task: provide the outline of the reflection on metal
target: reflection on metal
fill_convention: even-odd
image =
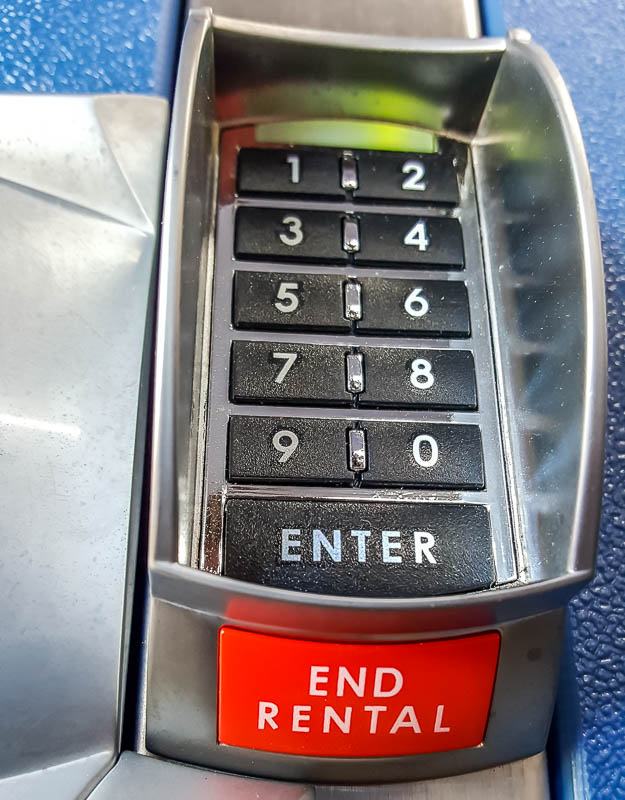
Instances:
[[[545,756],[541,755],[486,771],[433,781],[409,784],[355,787],[308,786],[240,777],[202,770],[128,753],[124,753],[115,767],[90,796],[92,800],[183,800],[257,800],[376,800],[503,800],[546,800],[549,796]]]
[[[478,0],[422,0],[416,5],[413,0],[385,0],[383,7],[378,0],[316,0],[312,2],[297,2],[287,0],[190,0],[189,6],[196,9],[211,7],[215,13],[235,18],[279,25],[384,36],[435,37],[451,37],[474,38],[481,35],[481,20]]]
[[[517,491],[516,509],[527,555],[527,581],[540,581],[573,571],[589,574],[593,568],[601,496],[599,480],[603,465],[603,437],[606,409],[606,330],[602,259],[591,184],[580,133],[571,102],[549,57],[523,34],[510,41],[477,133],[474,155],[490,279],[495,338],[510,447],[511,471]],[[532,97],[532,113],[522,114],[524,98]]]
[[[0,493],[2,540],[0,579],[3,589],[3,617],[0,629],[0,799],[78,798],[113,761],[118,747],[127,628],[126,584],[135,567],[133,558],[138,522],[139,481],[142,473],[146,384],[141,382],[160,201],[160,183],[168,110],[164,100],[136,97],[61,98],[4,96],[0,100],[0,189],[3,286],[0,298],[0,445],[4,467]]]

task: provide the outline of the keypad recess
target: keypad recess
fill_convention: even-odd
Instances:
[[[292,590],[363,596],[431,596],[488,589],[513,577],[514,567],[499,540],[511,537],[499,427],[484,280],[479,250],[476,213],[461,187],[471,176],[463,146],[446,143],[434,154],[241,145],[233,130],[223,137],[214,285],[208,405],[206,477],[207,512],[200,566],[233,578]]]

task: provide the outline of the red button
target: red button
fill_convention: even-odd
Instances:
[[[345,644],[278,638],[225,627],[220,630],[219,655],[219,743],[269,752],[328,757],[368,757],[405,755],[473,747],[483,742],[492,695],[500,644],[499,633],[491,632],[462,638],[401,644]]]

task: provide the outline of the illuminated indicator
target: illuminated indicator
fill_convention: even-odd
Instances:
[[[258,124],[255,130],[257,143],[282,143],[287,142],[292,145],[318,146],[418,153],[436,153],[438,149],[438,139],[432,132],[394,123],[373,122],[362,120],[302,120],[296,121]]]

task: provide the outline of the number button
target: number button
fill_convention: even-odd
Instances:
[[[461,424],[373,422],[368,421],[361,423],[367,434],[369,465],[368,471],[361,476],[365,484],[378,485],[412,486],[434,488],[448,488],[483,489],[485,485],[481,433],[478,426]]]
[[[277,330],[320,330],[336,332],[349,331],[350,323],[344,318],[343,297],[343,280],[341,276],[268,272],[252,272],[238,270],[235,274],[234,289],[234,325],[238,328]]]
[[[473,355],[469,351],[372,347],[360,348],[364,358],[366,381],[365,390],[359,397],[359,405],[381,407],[403,407],[425,409],[475,410],[477,406],[475,370]]]
[[[346,454],[346,433],[349,421],[333,420],[240,416],[232,416],[229,426],[229,457],[228,476],[230,481],[283,482],[294,482],[316,484],[347,484],[352,482],[353,474],[347,469]]]
[[[362,285],[362,319],[357,322],[357,331],[365,333],[384,333],[391,332],[419,336],[454,337],[466,337],[470,335],[469,305],[467,291],[463,281],[428,281],[376,278],[365,278],[360,281]]]
[[[347,255],[341,247],[342,233],[342,217],[339,213],[320,211],[300,211],[284,209],[243,207],[238,209],[236,215],[235,244],[235,256],[240,259],[257,259],[318,262],[327,261],[345,260]]]
[[[377,153],[366,152],[358,154],[359,188],[353,193],[357,199],[366,200],[381,199],[416,203],[429,202],[457,204],[459,200],[458,183],[456,172],[451,155]]]
[[[242,195],[326,196],[335,197],[343,194],[339,178],[339,157],[337,153],[309,150],[259,149],[245,148],[240,151],[238,161],[238,192]]]
[[[462,269],[464,265],[464,253],[461,226],[457,219],[433,217],[420,217],[401,215],[359,214],[360,250],[353,256],[358,263],[375,265],[400,263],[413,265],[418,264],[427,265],[432,268]]]
[[[345,390],[345,363],[346,349],[342,346],[236,341],[232,344],[231,363],[231,399],[235,402],[266,402],[289,404],[305,403],[320,405],[345,405],[351,402],[351,394]]]

